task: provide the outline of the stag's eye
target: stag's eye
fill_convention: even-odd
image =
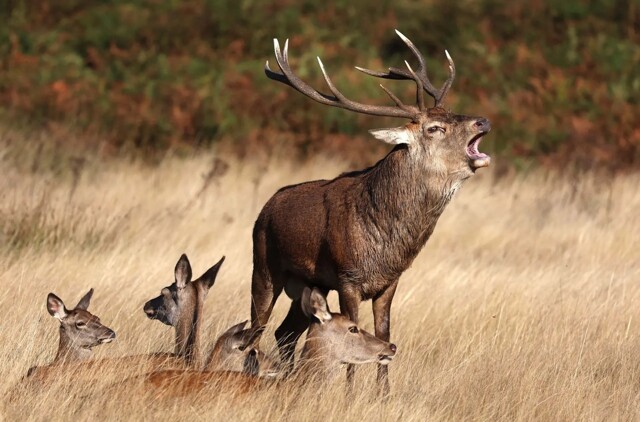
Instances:
[[[86,327],[86,323],[80,321],[75,324],[76,328],[77,328],[81,329]]]
[[[446,129],[443,127],[439,126],[435,125],[437,126],[432,126],[426,129],[429,134],[432,134],[438,131],[440,131],[443,133],[445,133]]]
[[[353,326],[349,328],[349,332],[352,333],[357,334],[359,332],[358,327],[354,326]]]

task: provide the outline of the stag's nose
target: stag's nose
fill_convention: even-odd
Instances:
[[[393,354],[395,354],[397,350],[397,346],[395,344],[391,343],[389,347]]]
[[[491,128],[491,124],[489,120],[485,118],[481,118],[476,121],[474,125],[480,132],[486,132],[490,131]]]

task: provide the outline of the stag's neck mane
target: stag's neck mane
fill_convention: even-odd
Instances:
[[[419,225],[424,225],[440,215],[463,180],[455,174],[449,174],[444,166],[440,167],[435,164],[433,158],[419,146],[411,147],[405,144],[400,144],[374,166],[367,171],[363,181],[375,209],[386,212],[410,214],[413,218],[404,222],[409,223],[414,222]]]
[[[428,154],[418,146],[413,147],[403,144],[397,146],[385,157],[374,166],[361,173],[362,181],[360,194],[364,200],[356,202],[365,208],[358,211],[363,217],[369,240],[373,244],[384,245],[385,253],[394,255],[385,260],[390,266],[389,271],[398,275],[408,267],[431,235],[439,218],[446,206],[461,184],[463,179],[455,174],[449,174],[444,167],[440,168]]]

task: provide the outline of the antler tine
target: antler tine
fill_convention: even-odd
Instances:
[[[404,104],[401,100],[385,87],[381,84],[379,84],[379,85],[390,98],[395,102],[397,106],[410,112],[410,108]]]
[[[324,94],[316,90],[296,76],[291,69],[288,60],[288,39],[285,43],[284,51],[281,51],[278,41],[274,38],[274,49],[276,61],[282,73],[275,72],[271,70],[267,61],[265,65],[265,73],[267,77],[292,87],[307,96],[320,103],[362,113],[382,116],[408,118],[415,121],[420,111],[413,107],[404,106],[400,107],[399,105],[395,107],[367,105],[356,102],[345,97],[335,86],[330,79],[320,59],[318,61],[325,80],[329,88],[334,96]]]
[[[322,73],[326,83],[329,88],[336,98],[340,101],[344,103],[348,103],[349,101],[344,95],[340,93],[332,82],[328,75],[322,62],[319,56],[316,56],[317,60]]]
[[[448,51],[445,49],[445,54],[449,63],[449,71],[450,75],[441,89],[439,98],[437,99],[436,106],[437,107],[442,103],[452,85],[456,72],[455,65]]]
[[[281,74],[274,72],[267,68],[265,73],[271,78],[290,86],[315,100],[324,104],[332,105],[338,99],[321,93],[315,90],[301,80],[291,71],[288,61],[288,39],[285,43],[285,47],[284,54],[281,52],[279,43],[277,39],[274,39],[274,50],[277,63],[283,73]]]
[[[423,86],[421,81],[420,79],[413,70],[408,62],[405,59],[405,63],[415,82],[416,82],[417,88],[416,96],[417,98],[417,103],[420,111],[423,111],[425,109],[424,102]]]
[[[396,29],[395,31],[402,40],[409,48],[417,59],[419,63],[419,67],[416,73],[418,74],[422,82],[424,88],[429,95],[433,97],[435,101],[437,106],[441,92],[432,84],[428,77],[427,72],[426,61],[424,57],[410,39],[409,40],[406,36]]]
[[[446,53],[449,64],[450,76],[439,90],[432,84],[428,77],[426,63],[425,59],[413,42],[404,35],[399,30],[394,31],[410,49],[418,61],[420,67],[415,71],[409,71],[391,66],[387,72],[379,72],[360,67],[355,67],[360,71],[371,76],[387,79],[403,80],[405,79],[417,81],[419,79],[423,89],[436,101],[434,107],[439,107],[446,96],[452,84],[455,77],[455,66],[448,52]]]
[[[410,79],[410,76],[408,74],[404,75],[404,71],[397,69],[393,68],[393,72],[391,72],[392,68],[389,68],[390,72],[386,73],[375,71],[361,67],[355,66],[356,69],[368,75],[385,79],[392,79],[397,80]],[[396,71],[399,70],[399,72]]]

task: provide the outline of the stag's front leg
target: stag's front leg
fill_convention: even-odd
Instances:
[[[375,336],[385,341],[389,342],[390,338],[390,310],[392,301],[397,287],[398,279],[396,279],[380,294],[373,299],[373,310],[375,329]],[[377,374],[378,390],[379,395],[385,397],[389,395],[390,391],[390,387],[388,377],[388,366],[384,365],[379,365]]]
[[[348,316],[354,323],[358,324],[358,317],[359,305],[361,301],[361,295],[355,288],[345,283],[343,283],[342,287],[338,290],[340,309],[341,314]],[[347,364],[347,383],[348,391],[351,392],[353,387],[355,372],[355,365],[351,364]]]

